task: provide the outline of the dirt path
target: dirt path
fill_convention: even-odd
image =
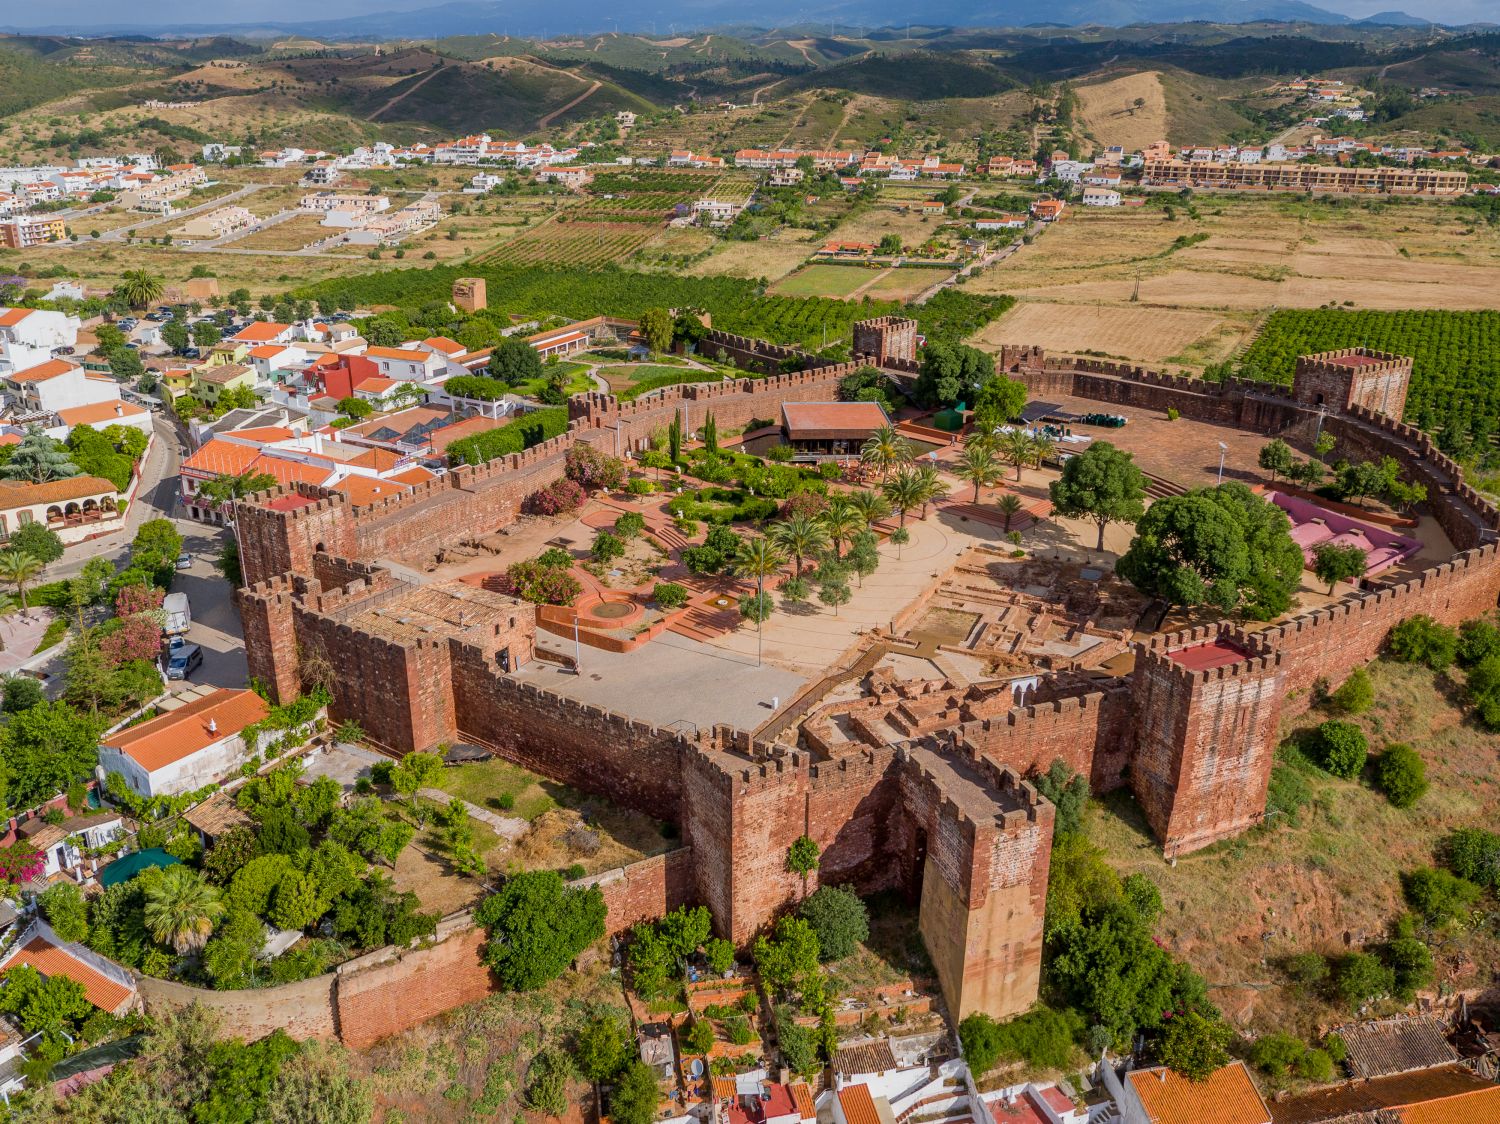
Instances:
[[[752,97],[751,105],[755,106],[759,104],[759,100],[762,94],[767,91],[773,89],[787,80],[783,78],[764,86],[758,88],[753,92]]]
[[[547,128],[554,119],[573,108],[590,97],[602,87],[602,82],[595,80],[588,89],[564,105],[541,118],[538,123],[538,128]]]
[[[407,89],[389,100],[373,113],[368,118],[373,121],[396,106],[408,96],[429,82],[433,77],[442,72],[442,68],[434,68]]]

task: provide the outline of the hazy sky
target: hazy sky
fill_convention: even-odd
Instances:
[[[344,18],[366,12],[417,9],[443,0],[329,0],[312,7],[303,0],[241,0],[231,5],[206,5],[200,0],[146,0],[134,5],[122,5],[116,0],[75,0],[58,8],[43,4],[24,4],[19,0],[0,1],[0,26],[25,27],[71,27],[83,32],[94,26],[117,25],[127,21],[139,25],[170,24],[181,21],[196,24],[253,22],[260,19],[313,20]],[[1500,0],[1307,0],[1314,5],[1358,18],[1384,10],[1403,10],[1411,14],[1452,23],[1482,20],[1500,22]],[[599,28],[608,28],[620,11],[613,3],[600,2]]]

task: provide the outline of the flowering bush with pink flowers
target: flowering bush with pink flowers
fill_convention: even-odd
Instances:
[[[11,844],[0,847],[0,880],[11,885],[17,885],[29,881],[41,873],[45,868],[43,856],[34,848],[24,842],[18,841]]]
[[[529,498],[528,505],[535,513],[543,515],[556,515],[570,513],[581,507],[586,497],[583,487],[572,479],[561,479],[544,487]]]

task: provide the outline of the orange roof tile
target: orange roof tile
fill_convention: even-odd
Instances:
[[[95,1006],[110,1013],[117,1013],[131,999],[132,991],[127,986],[108,977],[67,950],[37,935],[5,962],[6,969],[21,964],[29,965],[44,977],[62,976],[74,980],[83,986],[86,998]]]
[[[868,1086],[863,1084],[848,1085],[838,1093],[839,1104],[847,1124],[881,1124],[881,1120]]]
[[[382,347],[368,347],[365,353],[366,357],[376,359],[399,360],[420,363],[426,363],[430,357],[430,353],[424,351]]]
[[[387,449],[371,448],[361,453],[347,462],[353,466],[369,468],[379,472],[386,472],[394,469],[402,458],[395,452]]]
[[[255,343],[272,342],[280,335],[289,329],[289,325],[269,321],[265,322],[252,322],[234,336],[229,338],[233,341]]]
[[[39,364],[7,375],[11,382],[22,383],[32,383],[45,381],[80,369],[78,365],[61,359],[52,359]]]
[[[13,327],[21,322],[35,310],[24,308],[17,308],[11,307],[0,311],[0,327]]]
[[[716,1075],[712,1077],[712,1091],[715,1099],[724,1099],[733,1100],[737,1098],[737,1086],[735,1080],[732,1076]]]
[[[804,1121],[811,1121],[816,1119],[816,1108],[810,1087],[804,1083],[799,1082],[791,1085],[790,1090],[795,1102],[800,1118]]]
[[[271,359],[291,349],[289,345],[277,343],[261,345],[251,348],[247,354],[253,357],[264,359]]]
[[[1500,1121],[1500,1085],[1404,1107],[1398,1110],[1402,1124],[1478,1124],[1485,1121]]]
[[[118,493],[115,485],[109,481],[95,476],[81,475],[69,478],[39,483],[33,483],[5,480],[0,482],[0,510],[9,510],[34,504],[53,503],[92,498],[112,497]]]
[[[423,484],[437,479],[436,474],[421,466],[415,466],[402,472],[390,475],[387,479],[409,485]]]
[[[180,470],[215,475],[238,475],[246,471],[260,454],[256,447],[229,442],[211,440],[180,463]]]
[[[428,346],[447,355],[453,355],[461,353],[466,350],[463,345],[448,337],[430,337],[422,342]]]
[[[355,506],[368,505],[379,500],[404,493],[409,490],[406,485],[386,479],[378,479],[360,475],[351,475],[329,486],[334,490],[344,493]]]
[[[1126,1076],[1152,1124],[1271,1124],[1271,1115],[1242,1062],[1234,1061],[1216,1071],[1202,1082],[1194,1082],[1169,1069],[1158,1067],[1133,1071]]]
[[[23,438],[18,434],[12,433],[4,433],[0,435],[0,447],[19,444]]]
[[[297,435],[293,430],[280,426],[260,426],[228,431],[218,436],[263,443],[270,443],[294,439]]]
[[[247,726],[265,718],[269,712],[265,701],[253,691],[221,689],[144,723],[118,731],[101,739],[101,745],[119,750],[149,772],[155,771],[185,758],[242,730]]]
[[[361,391],[376,394],[382,394],[396,385],[397,380],[381,377],[372,377],[361,382],[354,388],[356,393]]]
[[[67,426],[88,425],[103,421],[113,421],[143,415],[148,412],[144,407],[121,401],[108,401],[58,410],[58,416]]]
[[[876,402],[841,402],[837,403],[787,403],[783,405],[783,419],[789,432],[794,436],[799,432],[850,431],[873,430],[890,423],[888,417]]]
[[[320,463],[310,463],[285,459],[281,457],[261,455],[252,464],[252,471],[259,473],[266,473],[275,477],[278,483],[286,487],[296,482],[320,485],[326,481],[333,469],[332,463],[322,459]]]

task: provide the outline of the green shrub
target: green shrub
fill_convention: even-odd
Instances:
[[[1038,1005],[1028,1012],[1003,1023],[984,1013],[971,1014],[960,1023],[959,1034],[966,1060],[975,1076],[988,1072],[1002,1059],[1020,1060],[1038,1068],[1059,1069],[1067,1067],[1074,1056],[1075,1042],[1083,1031],[1083,1019],[1072,1009],[1060,1011]]]
[[[1293,826],[1299,825],[1301,810],[1314,799],[1314,792],[1308,776],[1315,767],[1295,745],[1288,743],[1278,748],[1269,781],[1266,806],[1267,822],[1276,822],[1276,817]]]
[[[653,482],[639,477],[633,477],[626,482],[626,491],[632,495],[645,495],[654,493],[656,486]]]
[[[1300,1076],[1315,1083],[1326,1083],[1332,1080],[1335,1070],[1334,1062],[1326,1051],[1314,1048],[1306,1050],[1298,1062],[1297,1068]]]
[[[1494,888],[1500,885],[1500,834],[1478,828],[1459,828],[1451,832],[1444,842],[1442,849],[1446,865],[1458,876],[1479,885]]]
[[[1461,667],[1472,668],[1488,657],[1500,654],[1500,629],[1488,618],[1479,618],[1462,623],[1459,629],[1456,657]]]
[[[625,544],[620,537],[608,531],[599,531],[591,547],[591,555],[595,562],[606,565],[623,556],[626,550]]]
[[[1442,671],[1451,666],[1457,653],[1458,637],[1456,631],[1439,623],[1430,616],[1419,614],[1401,622],[1393,629],[1387,644],[1392,656],[1402,662],[1422,664],[1434,671]]]
[[[618,517],[614,525],[614,533],[622,540],[631,540],[639,536],[646,529],[646,522],[643,516],[636,512],[625,512]]]
[[[1491,730],[1500,730],[1500,654],[1490,654],[1469,669],[1466,685],[1466,692],[1469,702],[1475,709],[1476,716],[1481,724]]]
[[[798,906],[798,914],[811,925],[818,938],[821,959],[825,961],[840,960],[854,952],[859,943],[867,939],[869,932],[867,910],[864,903],[850,886],[822,886]]]
[[[659,582],[653,588],[652,599],[663,611],[670,611],[679,608],[686,603],[689,597],[689,592],[687,588],[677,583],[669,582]]]
[[[1403,889],[1407,902],[1431,924],[1439,925],[1456,918],[1470,910],[1477,902],[1482,891],[1480,886],[1443,869],[1423,867],[1402,875]]]
[[[1313,993],[1323,986],[1330,974],[1330,966],[1326,957],[1314,952],[1298,953],[1287,959],[1282,968],[1292,981],[1306,993]]]
[[[1304,1043],[1295,1036],[1282,1032],[1274,1032],[1258,1038],[1249,1051],[1249,1059],[1251,1063],[1272,1077],[1281,1077],[1299,1063],[1306,1051]]]
[[[1362,730],[1354,724],[1338,720],[1329,720],[1321,724],[1317,729],[1314,747],[1320,766],[1333,775],[1348,779],[1357,778],[1366,764],[1368,749],[1367,740]]]
[[[1339,1035],[1331,1031],[1322,1038],[1322,1048],[1336,1065],[1341,1065],[1347,1057],[1347,1045]]]
[[[1418,991],[1431,985],[1434,975],[1434,962],[1430,949],[1422,941],[1410,936],[1401,936],[1390,941],[1386,947],[1385,954],[1394,976],[1394,993],[1402,1002],[1410,1002]]]
[[[1370,708],[1374,700],[1374,691],[1367,672],[1362,666],[1354,670],[1340,687],[1329,698],[1334,708],[1345,714],[1359,714]]]
[[[1410,808],[1429,788],[1425,773],[1425,762],[1410,746],[1402,743],[1391,743],[1377,760],[1375,767],[1375,776],[1377,785],[1395,807]]]
[[[1332,985],[1336,996],[1352,1009],[1356,1009],[1369,1000],[1392,993],[1394,989],[1394,973],[1371,954],[1360,952],[1352,952],[1336,959],[1332,966],[1331,975]]]

